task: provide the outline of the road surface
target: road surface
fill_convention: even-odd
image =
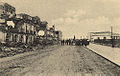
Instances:
[[[68,45],[62,46],[59,45],[55,46],[50,46],[44,49],[41,49],[37,48],[36,51],[33,52],[20,57],[14,57],[16,58],[0,61],[0,76],[83,76],[83,74],[90,74],[86,76],[91,76],[91,74],[99,74],[104,74],[108,76],[114,76],[114,74],[120,74],[120,67],[107,60],[100,56],[85,48],[86,47],[78,46],[66,46]]]

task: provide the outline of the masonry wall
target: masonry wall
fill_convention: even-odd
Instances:
[[[3,43],[6,41],[6,33],[3,33],[1,30],[0,33],[0,42]]]

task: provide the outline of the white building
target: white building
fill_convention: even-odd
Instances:
[[[116,33],[111,33],[110,31],[106,31],[104,32],[90,32],[90,36],[89,36],[91,41],[94,41],[96,39],[109,39],[113,38],[116,39],[120,39],[120,34]]]

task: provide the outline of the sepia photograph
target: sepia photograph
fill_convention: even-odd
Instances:
[[[120,76],[120,0],[0,0],[0,76]]]

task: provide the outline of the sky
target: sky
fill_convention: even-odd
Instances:
[[[102,31],[110,31],[110,27],[113,26],[113,31],[117,33],[120,33],[120,0],[0,0],[2,2],[6,2],[10,4],[16,8],[16,13],[26,13],[32,16],[39,16],[42,21],[48,21],[49,26],[51,26],[55,24],[56,30],[61,30],[63,34],[63,38],[73,38],[75,34],[76,38],[79,38],[85,37],[87,36],[89,32]]]

